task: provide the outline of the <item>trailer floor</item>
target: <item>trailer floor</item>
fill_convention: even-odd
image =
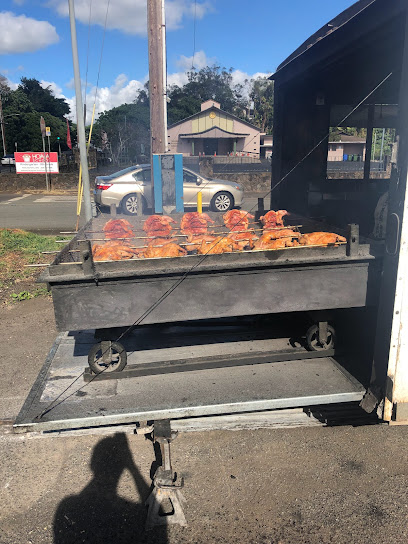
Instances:
[[[91,330],[75,333],[63,333],[59,335],[15,423],[16,430],[53,430],[121,424],[160,419],[170,419],[299,407],[360,401],[364,393],[364,387],[330,357],[305,358],[311,354],[305,351],[295,359],[246,365],[99,381],[84,382],[82,374],[87,366],[87,354],[95,341]],[[258,333],[246,333],[247,340],[237,340],[237,330],[240,338],[245,335],[238,324],[223,327],[223,341],[217,338],[215,327],[185,327],[181,326],[142,328],[130,336],[126,342],[129,366],[166,361],[190,361],[225,357],[229,366],[249,353],[264,355],[272,352],[285,351],[289,354],[301,351],[298,346],[293,346],[289,338],[261,338]]]

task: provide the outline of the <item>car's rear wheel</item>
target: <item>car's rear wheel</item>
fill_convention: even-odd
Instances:
[[[225,212],[231,209],[234,205],[234,199],[231,193],[222,191],[215,194],[211,201],[211,207],[213,211],[218,212]]]
[[[143,211],[143,198],[141,195],[133,194],[129,194],[123,199],[122,204],[122,209],[125,214],[130,215],[137,215],[139,204],[141,207],[141,211]]]

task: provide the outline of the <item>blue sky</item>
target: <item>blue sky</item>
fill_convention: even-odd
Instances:
[[[186,79],[185,70],[191,68],[194,45],[194,19],[195,23],[195,50],[194,65],[198,68],[212,63],[234,69],[234,81],[241,82],[246,78],[273,72],[282,60],[286,57],[311,34],[339,13],[354,3],[353,0],[251,0],[251,2],[240,0],[166,0],[167,38],[167,59],[169,83],[182,84]],[[0,15],[0,73],[8,78],[12,86],[16,85],[22,76],[36,78],[53,89],[55,94],[66,98],[73,107],[74,103],[73,74],[67,0],[2,0]],[[97,108],[99,112],[125,102],[131,102],[148,77],[146,23],[146,0],[110,0],[101,71],[97,96]],[[78,41],[82,80],[86,79],[86,66],[88,61],[87,88],[87,103],[92,105],[94,100],[105,18],[109,0],[75,0]],[[87,61],[88,25],[91,6],[90,49]]]

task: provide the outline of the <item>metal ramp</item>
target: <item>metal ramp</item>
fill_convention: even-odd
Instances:
[[[156,420],[218,415],[361,401],[366,389],[327,354],[314,353],[292,345],[288,338],[268,339],[247,335],[247,339],[237,341],[237,332],[224,333],[222,342],[213,337],[209,344],[197,330],[191,332],[191,327],[173,326],[170,335],[146,328],[127,338],[128,364],[131,368],[144,367],[149,363],[155,366],[164,361],[170,366],[184,362],[189,370],[149,375],[130,375],[123,379],[115,379],[86,381],[87,353],[94,342],[93,331],[82,331],[75,333],[63,333],[58,336],[14,424],[15,432],[36,431],[52,431],[126,424]],[[199,370],[194,369],[194,361],[202,361]],[[209,362],[209,369],[201,366],[206,358]],[[184,345],[180,345],[180,338],[184,339]],[[199,343],[193,341],[196,334]]]

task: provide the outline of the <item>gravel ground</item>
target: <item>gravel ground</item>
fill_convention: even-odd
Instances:
[[[143,504],[149,492],[151,464],[154,458],[152,444],[142,437],[122,434],[74,436],[44,435],[40,437],[15,435],[3,424],[0,431],[0,544],[39,543],[135,543],[322,544],[335,543],[400,544],[408,541],[408,428],[383,425],[273,429],[181,433],[173,445],[173,465],[185,478],[184,496],[187,500],[185,512],[188,523],[186,528],[172,525],[144,532],[145,508]],[[0,332],[5,340],[4,375],[0,387],[0,420],[15,415],[35,377],[55,336],[51,301],[46,297],[19,303],[1,313]]]

